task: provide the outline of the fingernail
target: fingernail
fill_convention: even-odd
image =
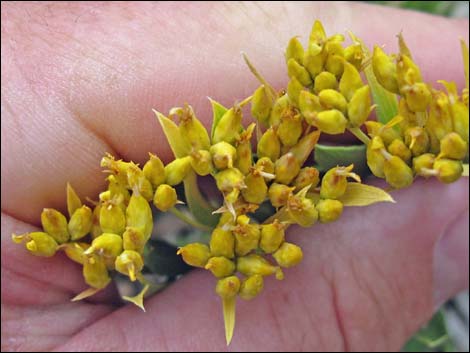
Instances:
[[[469,282],[469,222],[468,211],[463,214],[447,228],[444,234],[436,244],[434,250],[434,261],[433,265],[434,277],[434,306],[436,310],[446,301],[463,289],[468,288]]]

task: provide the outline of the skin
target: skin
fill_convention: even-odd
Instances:
[[[415,13],[357,4],[267,4],[245,3],[230,4],[30,3],[3,2],[1,35],[2,111],[1,146],[2,176],[1,180],[2,350],[398,350],[443,301],[468,286],[468,178],[447,186],[432,180],[418,180],[411,188],[392,193],[398,204],[380,204],[365,208],[346,209],[340,222],[292,231],[291,239],[303,247],[304,259],[300,266],[287,270],[284,282],[267,279],[264,292],[253,302],[238,302],[237,325],[231,346],[226,349],[220,303],[214,291],[215,280],[205,271],[194,271],[160,294],[146,301],[147,314],[132,306],[114,306],[116,294],[111,288],[88,302],[70,303],[70,298],[85,288],[80,269],[61,254],[49,259],[35,258],[10,240],[11,232],[22,233],[37,229],[40,212],[45,206],[65,210],[65,184],[69,180],[81,196],[95,198],[105,185],[99,163],[104,151],[141,164],[152,150],[166,162],[172,157],[150,108],[164,111],[188,101],[207,126],[211,118],[208,95],[227,105],[252,93],[258,84],[245,67],[239,53],[245,51],[267,79],[278,89],[287,84],[282,52],[290,36],[302,33],[304,42],[315,17],[320,18],[329,34],[351,29],[368,44],[385,44],[388,51],[396,51],[395,34],[401,29],[427,81],[454,80],[462,87],[463,77],[458,37],[468,40],[468,21],[449,20]]]

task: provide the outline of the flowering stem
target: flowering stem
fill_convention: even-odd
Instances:
[[[172,207],[169,211],[184,222],[197,228],[204,231],[211,231],[214,229],[210,227],[201,223],[200,223],[191,217],[189,216],[184,212],[180,210],[179,211],[176,207]]]
[[[348,128],[348,130],[362,142],[367,146],[370,142],[371,140],[360,128],[356,127]]]

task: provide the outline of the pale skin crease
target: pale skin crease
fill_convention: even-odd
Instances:
[[[408,189],[392,193],[398,204],[382,204],[362,209],[347,209],[339,222],[295,231],[289,237],[304,249],[304,261],[297,267],[286,271],[285,281],[267,280],[263,294],[252,302],[238,302],[237,324],[232,345],[226,349],[220,303],[214,291],[215,280],[206,272],[194,271],[160,294],[146,301],[147,314],[132,306],[119,307],[108,304],[117,295],[111,288],[91,302],[71,303],[70,298],[85,288],[80,269],[61,254],[51,259],[35,258],[10,240],[11,232],[20,233],[36,229],[42,208],[55,207],[65,211],[65,184],[69,180],[81,196],[95,197],[105,184],[98,162],[105,151],[141,163],[151,150],[167,162],[172,158],[150,108],[166,113],[170,107],[189,102],[207,126],[211,118],[207,95],[227,105],[250,94],[258,85],[242,62],[239,52],[244,50],[268,80],[279,89],[287,83],[282,54],[289,37],[299,34],[305,42],[314,18],[320,18],[329,34],[351,29],[368,44],[385,44],[388,51],[396,51],[395,34],[402,30],[427,81],[454,80],[462,87],[463,75],[458,38],[468,39],[468,21],[453,21],[419,14],[357,4],[183,4],[38,4],[2,3],[2,125],[1,129],[2,255],[2,350],[396,350],[434,313],[433,293],[438,289],[438,303],[468,286],[468,178],[451,185],[421,180]],[[432,262],[436,259],[449,258],[443,271]],[[439,238],[441,250],[433,257]]]

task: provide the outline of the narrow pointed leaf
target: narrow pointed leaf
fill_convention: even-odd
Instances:
[[[317,144],[315,148],[315,157],[316,167],[323,172],[337,166],[345,166],[350,164],[354,164],[354,171],[363,176],[370,174],[370,172],[367,166],[366,157],[366,145],[361,145],[339,146],[331,145]]]
[[[202,194],[198,185],[197,180],[197,176],[192,170],[183,181],[185,194],[186,202],[192,215],[198,222],[202,224],[210,227],[214,227],[218,224],[219,216],[211,213],[216,209],[213,208]]]
[[[382,202],[390,202],[395,203],[395,201],[390,194],[380,188],[365,184],[350,182],[347,186],[345,194],[338,199],[343,203],[344,206],[367,206],[375,203]]]
[[[78,195],[77,195],[75,191],[70,184],[71,183],[67,183],[66,191],[67,197],[67,208],[69,216],[69,217],[73,217],[72,216],[75,211],[76,210],[82,206],[82,203]]]
[[[231,298],[226,298],[222,299],[223,303],[223,311],[225,331],[226,341],[228,347],[232,339],[235,325],[236,302],[236,296]]]
[[[171,120],[159,112],[155,110],[153,110],[156,115],[170,146],[173,152],[175,157],[178,158],[183,157],[189,154],[190,149],[187,143],[187,141],[182,138],[177,125]]]
[[[223,105],[214,100],[210,98],[209,99],[212,107],[213,113],[213,120],[211,132],[211,141],[213,138],[215,129],[219,122],[222,117],[228,109],[223,106]]]

